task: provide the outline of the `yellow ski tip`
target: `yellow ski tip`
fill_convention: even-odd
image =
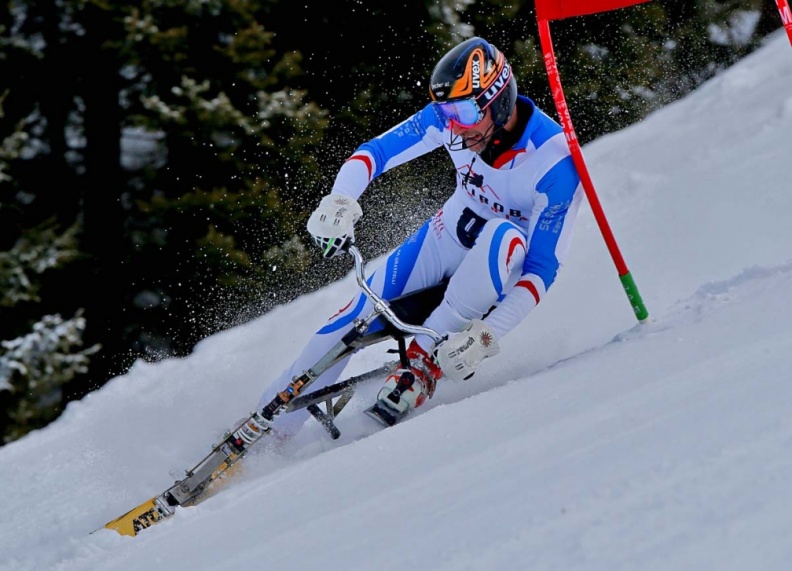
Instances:
[[[156,496],[134,508],[125,514],[107,523],[104,528],[113,530],[121,535],[130,536],[136,536],[142,530],[147,528],[164,519],[156,504]]]

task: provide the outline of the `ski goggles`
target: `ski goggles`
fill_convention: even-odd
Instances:
[[[485,110],[480,108],[475,98],[464,99],[444,102],[434,102],[435,108],[445,125],[449,125],[452,121],[463,127],[470,127],[478,123],[484,118]]]

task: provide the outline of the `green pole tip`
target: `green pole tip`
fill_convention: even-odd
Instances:
[[[626,294],[636,317],[639,322],[644,323],[648,321],[649,313],[643,301],[633,278],[630,272],[627,272],[626,274],[619,276]]]

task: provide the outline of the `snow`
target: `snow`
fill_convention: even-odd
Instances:
[[[243,325],[204,339],[189,358],[137,364],[128,372],[68,408],[58,421],[0,449],[0,570],[9,571],[260,569],[429,570],[653,570],[786,571],[792,568],[792,387],[792,238],[789,154],[792,119],[792,52],[781,29],[764,46],[686,97],[626,129],[590,143],[583,150],[605,211],[651,315],[650,323],[637,324],[588,206],[581,210],[568,263],[544,303],[502,342],[502,354],[485,362],[471,381],[441,383],[434,398],[403,424],[381,431],[359,411],[372,399],[377,383],[363,386],[337,421],[343,437],[333,442],[313,420],[291,443],[260,445],[221,492],[132,539],[98,527],[169,486],[185,469],[194,465],[233,422],[253,408],[269,377],[282,370],[314,330],[349,298],[355,287],[352,275]],[[378,344],[354,356],[350,375],[381,364],[386,346]]]

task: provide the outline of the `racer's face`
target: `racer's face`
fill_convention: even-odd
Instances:
[[[482,152],[486,147],[495,132],[491,110],[487,107],[481,120],[473,124],[465,125],[453,120],[449,121],[449,127],[452,132],[454,137],[459,137],[463,142],[465,147],[477,153]]]

